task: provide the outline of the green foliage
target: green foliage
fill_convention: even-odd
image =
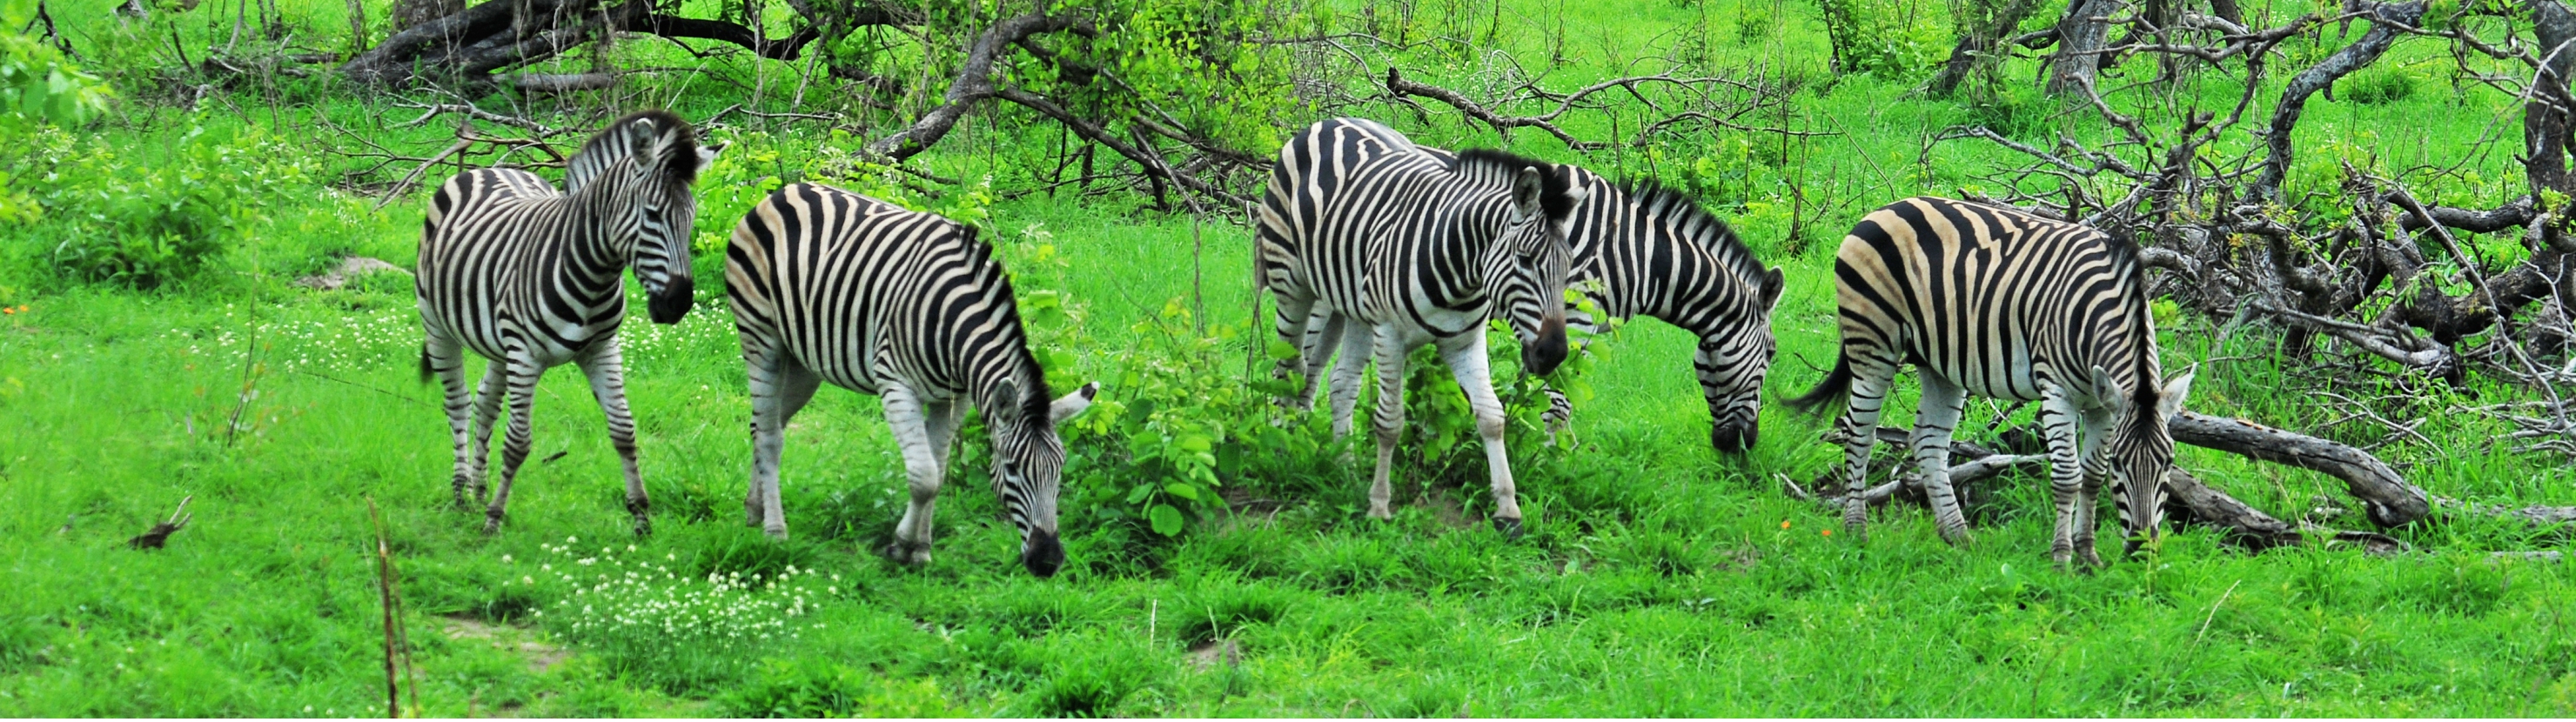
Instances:
[[[2418,79],[2403,68],[2374,65],[2347,77],[2337,88],[2342,99],[2365,105],[2384,105],[2402,101],[2412,96],[2418,88]]]
[[[43,218],[55,242],[41,252],[49,267],[72,280],[150,289],[185,280],[207,266],[246,230],[266,220],[265,210],[278,200],[273,190],[305,183],[310,168],[277,140],[260,130],[210,130],[200,124],[159,147],[136,148],[44,127],[31,135],[26,145],[0,150],[20,162],[23,201],[32,201],[37,211],[21,208],[12,216],[21,219]]]
[[[1818,6],[1825,23],[1837,73],[1861,74],[1890,79],[1906,79],[1926,71],[1948,49],[1925,15],[1904,0],[1818,0]]]
[[[724,706],[730,716],[762,718],[935,718],[967,716],[952,707],[934,679],[897,680],[825,659],[770,660],[746,685],[724,697]]]
[[[31,122],[78,126],[104,112],[113,92],[95,77],[84,72],[57,49],[16,29],[29,28],[36,4],[25,0],[9,0],[0,9],[0,130],[18,132]]]

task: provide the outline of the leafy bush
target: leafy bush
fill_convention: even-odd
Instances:
[[[162,148],[138,151],[97,138],[77,138],[51,126],[36,130],[25,145],[0,152],[13,154],[24,196],[37,210],[10,214],[10,218],[44,219],[60,232],[48,235],[59,240],[41,253],[53,270],[73,281],[109,283],[147,290],[184,280],[218,257],[242,231],[267,219],[263,211],[276,200],[273,188],[298,186],[309,178],[309,167],[262,130],[211,131],[200,124]]]
[[[48,123],[78,126],[104,111],[111,92],[104,84],[65,59],[61,52],[28,35],[15,32],[0,32],[0,126]],[[0,12],[0,20],[10,28],[27,27],[29,14],[12,2],[7,12]]]
[[[1866,74],[1888,79],[1902,79],[1928,69],[1947,48],[1929,25],[1920,21],[1929,13],[1914,12],[1886,0],[1818,0],[1824,18],[1836,71],[1841,74]]]

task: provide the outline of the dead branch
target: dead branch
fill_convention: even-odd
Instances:
[[[193,519],[193,515],[185,513],[186,507],[193,498],[192,494],[183,497],[168,519],[152,527],[144,533],[130,539],[128,543],[131,549],[162,549],[171,535],[182,529]]]
[[[2350,494],[2364,501],[2370,521],[2383,527],[2401,526],[2422,518],[2431,510],[2426,492],[2404,480],[2394,469],[2363,451],[2342,444],[2237,419],[2226,419],[2185,411],[2168,420],[2168,428],[2177,442],[2233,453],[2255,459],[2317,471],[2344,481]]]
[[[1039,12],[999,21],[978,37],[969,47],[967,55],[943,97],[943,104],[927,113],[908,127],[869,143],[866,154],[900,162],[936,143],[981,102],[996,96],[998,91],[991,78],[996,60],[1011,46],[1033,35],[1069,29],[1077,25],[1077,19],[1069,15],[1055,15]]]
[[[2177,525],[2200,525],[2221,529],[2229,543],[2258,551],[2275,547],[2342,544],[2357,546],[2373,554],[2395,553],[2409,548],[2401,541],[2378,533],[2334,530],[2308,525],[2293,525],[2279,520],[2208,486],[2186,471],[2175,468],[2167,477],[2168,492],[2172,501],[2171,517]]]

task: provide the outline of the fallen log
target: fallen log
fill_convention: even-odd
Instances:
[[[2321,472],[2344,481],[2350,494],[2364,501],[2369,520],[2382,527],[2397,527],[2421,519],[2431,512],[2430,498],[2423,490],[2411,484],[2385,463],[2355,447],[2237,419],[2221,418],[2185,411],[2169,420],[2168,429],[2177,442],[2238,454],[2249,458]]]
[[[2335,530],[2308,524],[2293,524],[2279,520],[2203,483],[2187,471],[2175,469],[2168,474],[2169,516],[2177,525],[2202,525],[2220,530],[2228,542],[2255,551],[2284,546],[2300,546],[2313,543],[2331,546],[2338,544],[2355,545],[2372,554],[2395,553],[2409,548],[2401,541],[2385,535],[2371,532]]]

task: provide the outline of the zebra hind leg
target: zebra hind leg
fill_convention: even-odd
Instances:
[[[1549,399],[1549,407],[1542,415],[1542,424],[1545,436],[1544,446],[1551,448],[1557,447],[1559,443],[1559,436],[1570,429],[1571,404],[1568,398],[1559,390],[1542,380],[1542,390]]]
[[[461,509],[477,508],[488,503],[489,491],[487,482],[489,459],[489,441],[497,423],[500,407],[507,393],[504,373],[505,365],[499,362],[488,363],[473,399],[470,477],[469,487],[473,500],[472,506],[464,506],[464,495],[460,492],[458,499]]]
[[[1915,426],[1909,446],[1918,466],[1940,536],[1952,545],[1963,546],[1974,542],[1950,481],[1948,470],[1952,434],[1960,419],[1965,399],[1963,388],[1926,371],[1921,376],[1921,392]]]
[[[611,334],[576,362],[587,378],[595,397],[604,414],[613,446],[620,457],[626,488],[625,504],[633,523],[633,533],[638,537],[651,535],[650,505],[649,498],[641,477],[633,416],[623,389],[622,353],[616,336]]]
[[[443,410],[450,425],[454,457],[453,473],[451,481],[455,502],[459,508],[465,508],[466,490],[476,483],[474,457],[469,455],[471,449],[469,419],[470,409],[477,401],[467,389],[464,380],[461,344],[431,329],[426,335],[422,351],[422,363],[425,370],[440,381],[444,398]]]
[[[759,528],[773,538],[784,539],[788,534],[782,510],[777,501],[779,463],[783,450],[783,436],[786,426],[810,399],[819,386],[819,378],[793,359],[778,355],[760,354],[748,363],[748,378],[753,404],[752,435],[755,455],[752,475],[748,482],[745,500],[746,525]]]
[[[1845,411],[1837,423],[1834,433],[1845,448],[1844,479],[1844,529],[1856,544],[1867,540],[1867,506],[1864,487],[1871,450],[1874,446],[1882,408],[1893,370],[1874,365],[1864,366],[1855,360]]]

